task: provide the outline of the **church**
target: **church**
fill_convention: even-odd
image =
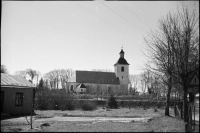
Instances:
[[[123,48],[122,48],[119,54],[120,54],[120,56],[118,60],[114,65],[114,72],[106,72],[88,71],[84,71],[76,70],[72,76],[70,78],[68,82],[69,87],[69,91],[80,94],[109,94],[126,95],[128,94],[129,74],[129,64],[124,57],[125,52],[124,54]]]

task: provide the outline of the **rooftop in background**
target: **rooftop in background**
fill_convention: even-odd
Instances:
[[[104,84],[114,84],[118,85],[120,84],[119,81],[114,72],[105,72],[89,71],[79,71],[77,70],[75,74],[76,74],[76,82],[81,83],[89,83]]]
[[[11,75],[7,74],[1,73],[1,87],[4,87],[2,86],[7,87],[35,87],[32,83],[28,81],[24,78],[20,76]]]

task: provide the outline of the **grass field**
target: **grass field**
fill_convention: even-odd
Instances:
[[[130,108],[132,109],[124,108],[107,110],[100,108],[96,110],[92,111],[84,111],[80,110],[68,111],[55,110],[41,111],[39,110],[35,111],[37,115],[35,115],[36,120],[33,125],[34,129],[30,129],[30,125],[28,125],[24,117],[17,119],[7,119],[1,121],[1,132],[14,132],[12,131],[19,132],[185,132],[185,126],[184,121],[176,118],[164,116],[164,109],[159,109],[155,113],[153,108],[144,110],[143,108]],[[57,116],[62,117],[74,116],[75,117],[89,116],[96,117],[153,117],[152,121],[146,122],[131,122],[127,123],[121,122],[113,122],[109,121],[103,122],[81,121],[83,122],[77,121],[71,121],[73,122],[67,121],[56,121],[52,120],[47,122],[51,125],[49,126],[41,126],[42,123],[45,123],[48,118],[53,118]],[[173,115],[173,109],[170,109],[170,115]],[[42,118],[42,121],[37,120]]]

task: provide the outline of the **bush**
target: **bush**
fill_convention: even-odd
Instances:
[[[112,95],[111,95],[108,100],[108,102],[107,106],[110,108],[117,109],[118,108],[118,104],[116,98]]]
[[[64,109],[69,110],[75,110],[75,105],[73,101],[72,100],[68,100],[65,105],[67,106],[65,106],[66,108]]]
[[[82,110],[87,111],[95,110],[97,107],[97,106],[94,102],[88,101],[84,101],[82,105]]]

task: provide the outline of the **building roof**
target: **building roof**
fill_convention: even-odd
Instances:
[[[82,83],[78,85],[77,88],[86,88],[86,86]]]
[[[76,71],[76,82],[81,83],[88,83],[103,84],[114,84],[119,85],[120,83],[114,72],[105,72],[89,71]]]
[[[120,64],[126,65],[130,65],[129,64],[126,60],[127,59],[122,58],[119,58],[117,62],[117,63],[113,64],[115,65]]]
[[[20,76],[11,75],[7,74],[1,73],[1,87],[4,87],[2,86],[7,87],[34,87],[34,85],[30,82],[28,81],[24,78]]]

